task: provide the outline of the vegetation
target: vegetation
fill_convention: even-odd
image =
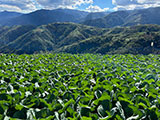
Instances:
[[[107,29],[97,28],[78,24],[72,23],[54,23],[52,24],[44,25],[36,27],[32,26],[24,26],[2,27],[0,29],[0,53],[12,53],[21,54],[25,53],[30,54],[37,52],[44,51],[62,52],[73,53],[90,53],[113,54],[129,54],[127,53],[136,54],[160,54],[160,25],[140,25],[129,27],[119,27]],[[154,45],[151,46],[152,41]]]
[[[84,54],[80,55],[62,54],[50,54],[20,55],[20,56],[12,54],[10,55],[2,54],[0,58],[0,119],[8,119],[13,120],[22,119],[37,120],[35,119],[44,120],[84,120],[124,120],[124,119],[131,120],[136,119],[156,120],[160,119],[160,93],[159,89],[160,85],[160,55],[150,55],[146,56],[140,55],[103,55]]]
[[[107,31],[105,30],[96,28],[83,25],[76,24],[72,23],[54,23],[52,24],[44,25],[37,27],[34,29],[32,28],[31,30],[28,26],[27,32],[23,33],[24,30],[18,30],[18,28],[25,28],[23,29],[27,28],[23,26],[17,28],[17,26],[11,27],[7,31],[3,31],[0,35],[0,42],[5,43],[2,41],[8,41],[10,42],[6,42],[4,45],[0,46],[0,52],[5,53],[13,53],[22,54],[24,53],[31,54],[35,52],[46,51],[53,51],[63,46],[69,45],[73,43],[78,42],[81,40],[83,40],[93,36],[100,35],[101,35],[103,31]],[[9,39],[15,39],[10,41]],[[18,31],[18,35],[17,33],[14,33]]]
[[[111,54],[129,54],[127,53],[134,54],[148,54],[152,53],[155,54],[159,54],[160,52],[160,46],[159,42],[160,38],[160,27],[156,25],[137,25],[139,26],[127,27],[120,27],[111,29],[100,36],[94,36],[76,43],[66,46],[63,47],[59,49],[58,48],[58,52],[62,52],[60,51],[71,53],[92,53]],[[152,41],[154,44],[154,46],[151,46]]]

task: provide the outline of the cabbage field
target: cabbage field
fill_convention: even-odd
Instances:
[[[77,54],[42,54],[26,55],[2,54],[0,57],[0,120],[156,120],[160,119],[160,55],[129,55],[131,54],[123,55]]]

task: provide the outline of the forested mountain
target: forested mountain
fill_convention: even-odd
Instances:
[[[83,22],[83,24],[91,26],[94,26],[104,28],[110,28],[118,26],[131,26],[141,24],[156,24],[160,25],[160,7],[156,7],[154,8],[142,9],[138,10],[128,11],[121,11],[113,12],[104,17],[92,20],[87,20]]]
[[[100,36],[94,36],[76,43],[63,47],[57,50],[59,52],[78,53],[92,53],[111,54],[156,54],[160,54],[160,41],[159,43],[160,37],[160,26],[156,25],[137,25],[139,26],[127,27],[119,27],[110,29],[108,30],[110,31],[106,32]],[[152,43],[153,45],[153,46],[151,45]]]
[[[107,29],[99,28],[92,27],[79,24],[71,23],[52,23],[52,24],[37,26],[39,27],[31,26],[22,26],[22,25],[10,27],[0,27],[0,45],[1,43],[0,52],[3,53],[14,53],[21,54],[25,53],[30,54],[37,52],[44,51],[62,52],[73,53],[85,53],[118,54],[124,54],[128,53],[135,54],[151,54],[149,53],[160,54],[160,25],[140,25],[128,27],[119,27]],[[150,45],[153,41],[153,46]]]
[[[1,48],[4,44],[5,45],[15,40],[19,37],[22,36],[31,30],[35,28],[34,26],[28,26],[30,25],[26,26],[22,26],[18,25],[20,26],[8,27],[0,27],[0,42]]]
[[[26,53],[30,54],[32,53],[42,51],[49,51],[53,50],[53,51],[61,47],[75,43],[93,36],[101,35],[105,30],[91,27],[77,24],[69,23],[56,23],[52,24],[44,25],[38,27],[34,29],[30,29],[30,31],[27,31],[24,33],[22,33],[22,29],[18,31],[23,34],[15,37],[14,41],[11,32],[14,35],[17,30],[18,30],[16,26],[12,27],[11,27],[3,33],[2,31],[0,41],[4,45],[0,47],[0,52],[9,53],[19,53],[17,54]],[[23,26],[19,26],[18,28],[23,28]],[[4,42],[4,41],[9,41],[5,43]],[[29,30],[29,29],[30,28],[26,29]]]

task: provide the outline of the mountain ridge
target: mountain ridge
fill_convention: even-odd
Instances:
[[[38,10],[30,13],[24,14],[21,15],[10,19],[1,23],[2,25],[6,26],[23,25],[40,25],[47,24],[55,22],[72,22],[77,23],[79,22],[88,15],[88,12],[75,10],[69,9],[56,9],[52,10],[40,9],[42,10]]]
[[[5,20],[5,16],[4,19],[0,20],[0,24],[4,26],[25,25],[37,25],[37,26],[45,24],[60,22],[70,22],[82,24],[89,26],[91,26],[103,28],[110,28],[120,26],[131,26],[141,24],[156,24],[160,25],[160,7],[154,7],[156,8],[152,8],[133,10],[129,10],[117,11],[109,13],[105,12],[89,12],[76,10],[68,9],[59,9],[49,10],[43,9],[32,12],[27,14],[23,14],[11,12],[0,12],[0,16],[5,13],[7,18],[7,13],[11,13],[10,14],[9,16],[13,16]]]
[[[1,50],[0,51],[3,52],[14,52],[21,53],[21,50],[16,50],[19,49],[23,49],[22,53],[33,53],[36,51],[41,51],[39,50],[46,51],[54,50],[57,48],[64,45],[69,44],[75,41],[82,40],[95,34],[98,35],[99,32],[96,32],[100,29],[83,25],[71,23],[54,23],[52,24],[51,24],[39,26],[34,29],[32,29],[26,33],[18,37],[13,41],[4,45],[5,46],[0,47]],[[29,46],[25,46],[26,44],[30,44]],[[36,50],[34,52],[34,49],[38,49]],[[8,36],[8,34],[4,35],[7,36]],[[31,50],[32,48],[33,50],[33,51]],[[86,31],[88,32],[85,32]],[[62,41],[64,42],[61,42]]]
[[[0,21],[0,25],[2,25],[6,22],[4,21],[7,21],[13,18],[23,15],[22,13],[15,12],[3,11],[4,12],[0,12],[0,19],[1,17]]]
[[[21,26],[23,25],[10,27],[0,29],[6,29],[6,31],[0,33],[0,43],[3,43],[0,48],[0,52],[2,53],[31,54],[36,53],[41,51],[64,52],[77,54],[78,53],[90,53],[113,54],[129,54],[127,53],[136,54],[149,54],[151,53],[156,54],[160,54],[160,45],[159,41],[160,37],[160,25],[140,25],[128,27],[102,28],[98,28],[79,24],[73,23],[63,22],[65,23],[53,23],[45,25],[38,26]],[[154,47],[151,46],[152,41],[154,43]],[[18,32],[17,36],[12,37]],[[3,41],[9,41],[4,43]],[[25,28],[24,30],[21,28]]]
[[[157,7],[153,8],[142,9],[134,10],[128,10],[128,11],[126,10],[113,12],[104,17],[92,20],[88,20],[83,22],[82,24],[83,24],[96,27],[105,28],[110,28],[120,26],[132,26],[140,24],[156,24],[160,25],[160,7]]]

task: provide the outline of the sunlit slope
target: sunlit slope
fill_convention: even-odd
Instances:
[[[127,53],[136,54],[151,54],[149,53],[159,54],[160,52],[160,42],[159,44],[160,36],[160,26],[154,25],[138,25],[140,26],[128,27],[121,27],[111,29],[107,32],[100,36],[94,36],[73,44],[66,46],[62,47],[56,51],[60,52],[61,51],[71,53],[95,53],[108,54],[106,53],[113,54],[129,54]],[[151,44],[153,41],[153,46],[151,46]]]
[[[14,53],[21,54],[25,53],[30,54],[37,52],[44,51],[62,52],[73,53],[90,53],[113,54],[125,54],[129,53],[134,54],[151,54],[149,53],[160,54],[160,26],[156,25],[139,25],[131,27],[119,27],[107,29],[98,28],[72,23],[54,23],[52,24],[44,25],[36,27],[30,26],[24,26],[2,27],[0,29],[0,41],[1,45],[0,48],[0,52],[5,53]],[[151,47],[151,43],[153,44]]]
[[[32,53],[42,51],[49,51],[53,50],[53,51],[61,47],[75,43],[93,36],[97,36],[100,35],[106,31],[106,30],[96,28],[78,24],[70,23],[55,23],[53,24],[43,25],[31,30],[27,32],[22,35],[20,35],[13,40],[0,47],[0,51],[6,53],[12,53],[12,52],[20,54],[23,53]],[[6,37],[8,37],[10,38],[8,39],[13,39],[13,37],[12,36],[9,37],[7,33],[3,35],[1,35],[2,39],[0,41],[7,41]],[[10,31],[10,29],[6,32]],[[16,36],[18,35],[16,34],[15,34]]]

